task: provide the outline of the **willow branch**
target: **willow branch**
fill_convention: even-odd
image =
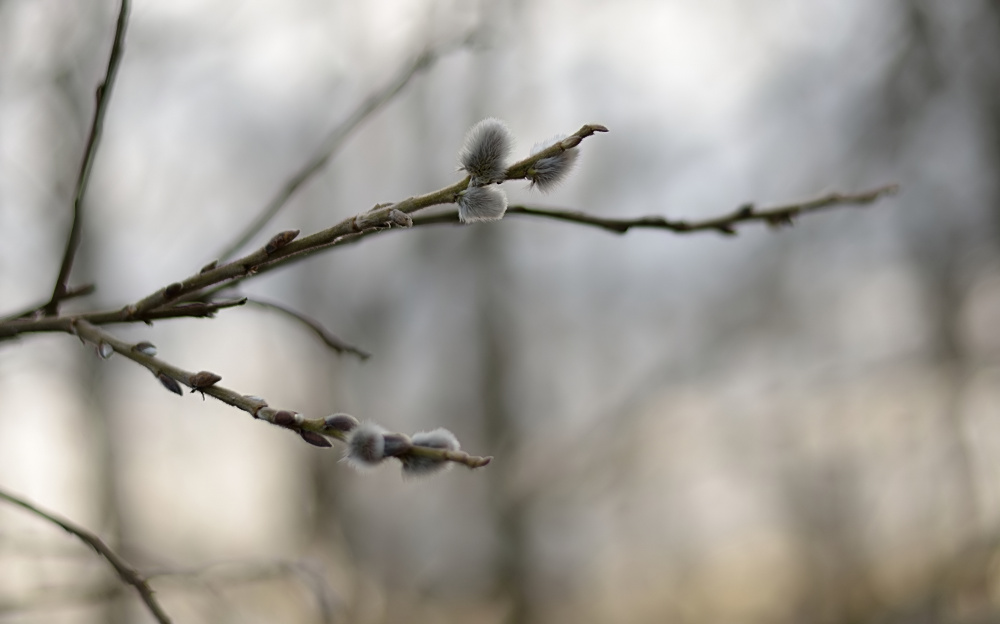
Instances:
[[[675,220],[655,215],[632,218],[609,218],[578,211],[517,205],[508,207],[507,214],[512,214],[552,219],[596,227],[621,234],[635,228],[661,229],[679,233],[714,231],[727,235],[737,235],[737,225],[750,222],[763,222],[773,227],[789,226],[800,215],[841,206],[865,206],[899,191],[898,185],[892,184],[857,193],[832,193],[809,200],[760,209],[751,204],[746,204],[727,214],[702,220]],[[460,223],[457,212],[447,212],[438,214],[420,216],[413,219],[413,226]]]
[[[43,311],[46,315],[55,315],[58,311],[59,302],[66,297],[68,280],[80,240],[82,221],[82,204],[89,182],[92,166],[96,156],[102,133],[104,120],[123,51],[129,11],[129,0],[122,0],[116,26],[116,30],[105,77],[96,90],[96,105],[77,181],[74,198],[72,222],[59,272],[50,301],[44,306]]]
[[[229,259],[260,232],[288,202],[295,193],[330,161],[351,134],[368,118],[396,97],[411,81],[415,76],[431,67],[439,58],[469,42],[470,36],[424,51],[399,71],[389,83],[371,93],[342,121],[330,132],[317,152],[297,173],[290,178],[240,235],[237,239],[220,252],[219,257],[224,261]]]
[[[149,324],[153,321],[174,318],[213,318],[218,310],[244,305],[247,301],[245,297],[241,299],[214,302],[183,302],[167,307],[149,311],[137,316],[124,318],[120,309],[65,316],[33,318],[19,318],[0,321],[0,342],[27,333],[52,332],[71,332],[74,324],[80,321],[85,321],[95,325],[102,325],[118,323],[132,323],[141,322]]]
[[[219,266],[212,265],[192,276],[163,288],[122,310],[122,319],[127,319],[175,301],[203,297],[206,293],[197,292],[221,284],[231,286],[257,274],[301,260],[313,254],[337,245],[341,238],[384,230],[393,227],[409,227],[412,223],[411,214],[433,206],[457,202],[460,193],[468,187],[469,176],[453,184],[426,194],[408,198],[396,203],[379,205],[368,211],[346,219],[331,227],[297,240],[298,231],[281,232],[273,238],[267,245],[247,255]],[[594,124],[581,126],[578,131],[547,148],[511,165],[507,170],[505,180],[526,179],[531,168],[538,160],[555,155],[577,146],[584,139],[596,133],[609,131],[605,126]]]
[[[291,318],[311,330],[329,347],[338,353],[351,353],[364,360],[368,359],[372,354],[348,343],[333,334],[316,320],[291,308],[275,302],[255,298],[246,300],[248,304],[277,311]]]
[[[309,419],[292,410],[280,410],[270,407],[265,400],[257,396],[245,395],[218,385],[222,377],[209,371],[190,372],[173,365],[153,355],[140,344],[132,344],[119,339],[112,334],[84,320],[76,320],[70,331],[83,340],[95,345],[99,354],[107,358],[113,351],[147,368],[166,389],[179,395],[184,395],[180,385],[189,387],[191,391],[210,396],[224,403],[246,412],[255,418],[292,431],[314,446],[328,447],[332,444],[325,438],[333,438],[343,442],[347,440],[347,432],[333,427],[325,418]],[[401,449],[394,457],[402,458],[408,456],[429,458],[462,464],[470,468],[476,468],[487,465],[493,458],[476,456],[463,452],[412,445]]]
[[[96,535],[86,529],[67,520],[58,517],[35,506],[27,501],[0,489],[0,498],[20,507],[56,525],[75,536],[92,548],[106,560],[115,570],[123,582],[135,587],[142,600],[158,622],[162,624],[170,624],[169,618],[157,601],[146,579]]]
[[[400,219],[398,214],[381,219],[381,215],[390,215],[400,204],[414,212],[456,189],[468,180],[463,180],[452,187],[362,214],[346,221],[358,224],[355,228],[339,225],[287,246],[300,250],[269,261],[266,247],[250,257],[260,264],[238,266],[238,262],[211,270],[237,274],[234,278],[205,280],[219,284],[204,291],[198,283],[174,284],[161,291],[187,291],[188,295],[177,297],[193,301],[173,304],[169,307],[151,308],[141,311],[130,306],[124,309],[84,314],[71,318],[65,317],[0,321],[0,341],[23,333],[34,332],[67,331],[74,319],[85,320],[96,325],[116,323],[141,322],[177,316],[197,316],[198,305],[218,308],[239,305],[242,301],[223,303],[203,303],[194,299],[207,299],[252,276],[275,269],[327,248],[353,243],[393,227],[412,225],[459,224],[456,211]],[[510,206],[507,213],[552,219],[596,227],[617,233],[624,233],[633,228],[661,229],[681,233],[715,231],[729,235],[735,234],[740,224],[757,221],[776,227],[789,225],[800,215],[847,205],[864,206],[898,192],[898,185],[887,185],[857,193],[831,193],[810,200],[759,209],[750,203],[727,214],[699,221],[673,220],[654,215],[635,218],[607,218],[577,211],[521,206]],[[320,242],[302,244],[311,238]],[[334,228],[340,235],[332,235]]]
[[[95,292],[96,288],[95,284],[85,284],[76,287],[66,288],[60,298],[60,302],[82,297],[87,296]],[[0,322],[30,317],[42,313],[50,301],[48,301],[36,304],[17,312],[12,313],[0,320]]]

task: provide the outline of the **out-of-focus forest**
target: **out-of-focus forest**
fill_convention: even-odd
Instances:
[[[313,153],[331,127],[422,49],[474,32],[472,43],[439,59],[358,130],[253,244],[284,228],[313,232],[373,206],[452,184],[463,135],[479,118],[502,117],[517,137],[519,158],[536,142],[597,122],[611,131],[584,142],[574,174],[549,195],[507,183],[511,200],[613,216],[710,217],[751,201],[764,205],[899,182],[901,193],[872,205],[805,215],[789,230],[749,224],[737,236],[640,230],[620,236],[579,225],[510,215],[498,223],[392,231],[246,282],[239,292],[293,306],[374,355],[366,361],[336,354],[288,317],[248,305],[200,318],[110,328],[126,340],[152,340],[164,358],[185,368],[218,371],[228,386],[316,417],[343,411],[402,432],[449,427],[468,451],[496,457],[488,467],[408,480],[390,467],[359,475],[339,461],[341,451],[316,448],[214,400],[168,394],[145,370],[117,355],[104,362],[72,336],[42,333],[0,343],[0,484],[94,531],[144,573],[175,622],[517,622],[974,623],[1000,620],[1000,5],[988,0],[813,1],[548,0],[470,3],[444,0],[136,1],[89,191],[73,283],[97,283],[93,296],[65,303],[66,310],[118,307],[197,270],[218,255]],[[0,0],[0,316],[48,298],[71,220],[73,189],[117,14],[117,1]],[[131,588],[78,539],[14,507],[0,504],[0,622],[153,622]]]

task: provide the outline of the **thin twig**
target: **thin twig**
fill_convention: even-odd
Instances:
[[[173,568],[167,567],[147,572],[148,578],[202,587],[208,586],[213,589],[217,584],[226,586],[267,581],[291,576],[315,597],[323,622],[332,622],[336,611],[343,601],[331,586],[321,570],[316,570],[305,561],[291,560],[276,560],[271,562],[235,561],[224,561],[196,567],[182,568]]]
[[[157,601],[145,578],[96,535],[84,528],[68,520],[60,518],[33,505],[25,500],[0,489],[0,498],[20,507],[58,526],[77,537],[101,555],[115,569],[122,581],[135,587],[142,600],[159,623],[163,624],[170,624],[169,618]]]
[[[95,284],[84,284],[84,285],[68,288],[64,292],[60,298],[60,302],[66,301],[72,299],[87,296],[95,292],[96,288]],[[42,313],[50,301],[42,302],[8,315],[0,319],[0,322],[29,317]]]
[[[207,371],[194,373],[172,365],[157,357],[148,355],[134,345],[121,340],[110,333],[84,320],[76,320],[70,331],[86,342],[90,342],[100,350],[106,347],[145,367],[171,391],[181,394],[178,384],[188,386],[192,391],[207,395],[246,412],[258,420],[262,420],[297,433],[308,442],[315,444],[316,434],[346,441],[346,432],[331,429],[324,418],[308,419],[291,410],[279,410],[272,408],[261,398],[250,395],[244,395],[217,384],[221,377]],[[400,457],[409,455],[459,463],[471,468],[486,466],[493,458],[470,455],[461,451],[413,446],[403,453]],[[203,379],[208,379],[208,383],[200,383]]]
[[[227,261],[259,233],[288,202],[297,191],[329,162],[356,128],[377,111],[396,97],[416,75],[429,68],[442,56],[468,43],[471,37],[468,36],[424,51],[398,72],[390,82],[369,94],[354,110],[331,131],[315,155],[294,175],[290,178],[236,240],[229,244],[218,256],[222,262]]]
[[[372,357],[370,353],[347,343],[332,333],[316,320],[293,309],[276,302],[254,298],[246,300],[249,304],[278,311],[304,325],[316,334],[328,346],[338,353],[353,353],[363,360]]]
[[[0,342],[27,333],[52,332],[70,332],[77,321],[86,321],[96,325],[143,322],[148,324],[156,320],[175,318],[212,318],[217,311],[246,304],[247,299],[243,299],[212,302],[183,302],[172,306],[148,311],[136,317],[124,318],[120,309],[67,316],[32,318],[22,318],[0,321]]]
[[[738,224],[755,221],[764,222],[773,227],[791,226],[795,217],[803,214],[839,206],[854,205],[859,206],[871,204],[881,198],[899,192],[897,184],[883,186],[867,191],[849,194],[832,193],[806,201],[761,209],[756,208],[753,204],[747,204],[728,214],[699,221],[675,220],[655,215],[632,218],[609,218],[578,211],[517,205],[508,207],[507,213],[553,219],[597,227],[616,233],[622,234],[633,228],[663,229],[679,233],[687,233],[703,231],[714,231],[727,235],[736,235]],[[413,226],[460,223],[457,212],[451,211],[432,215],[425,215],[413,218]]]
[[[43,311],[48,317],[57,314],[60,301],[64,299],[67,292],[67,285],[80,239],[82,223],[82,203],[89,183],[90,175],[100,141],[106,112],[122,55],[129,11],[129,0],[121,0],[114,39],[105,76],[96,91],[96,105],[77,181],[74,198],[72,222],[59,272],[50,301],[44,306]]]

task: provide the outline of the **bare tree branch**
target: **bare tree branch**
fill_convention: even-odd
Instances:
[[[129,11],[129,0],[121,0],[114,39],[105,76],[96,91],[96,105],[79,173],[74,197],[72,222],[59,272],[50,301],[43,308],[44,314],[49,316],[57,314],[60,301],[64,299],[68,291],[67,284],[80,240],[82,224],[82,204],[89,182],[92,166],[95,159],[102,132],[104,120],[123,50]]]
[[[714,231],[727,235],[735,235],[739,224],[756,221],[764,222],[773,227],[792,225],[794,218],[800,215],[840,206],[853,205],[859,206],[871,204],[879,199],[896,193],[899,189],[898,185],[892,184],[861,192],[848,194],[832,193],[809,200],[768,208],[758,209],[752,204],[746,204],[727,214],[699,221],[675,220],[655,215],[632,218],[609,218],[578,211],[518,205],[508,207],[507,213],[547,218],[596,227],[622,234],[633,228],[663,229],[679,233],[687,233],[703,231]],[[457,212],[446,212],[438,214],[413,217],[413,226],[441,224],[460,224]]]
[[[456,211],[399,219],[398,205],[411,212],[440,203],[446,195],[457,193],[467,179],[450,187],[392,205],[378,207],[304,239],[293,241],[269,253],[267,247],[222,267],[213,266],[182,283],[172,284],[135,305],[123,309],[83,314],[77,316],[34,319],[24,318],[0,321],[0,341],[28,332],[68,331],[75,320],[85,320],[95,325],[149,321],[164,318],[191,316],[210,316],[210,312],[243,302],[205,303],[196,299],[210,300],[212,296],[256,275],[284,266],[324,249],[353,243],[396,226],[419,226],[460,223]],[[857,193],[832,193],[809,200],[760,209],[748,204],[728,214],[699,221],[673,220],[657,215],[634,218],[608,218],[577,211],[521,206],[509,206],[507,213],[553,219],[601,228],[621,234],[632,228],[662,229],[680,233],[711,231],[734,235],[739,224],[758,221],[777,227],[788,225],[799,215],[846,205],[867,205],[899,191],[899,186],[892,184]],[[167,292],[184,292],[171,307],[157,307],[158,302],[167,302]],[[510,168],[528,169],[521,162]]]
[[[76,287],[66,288],[60,298],[60,302],[82,297],[87,296],[95,292],[96,288],[95,284],[85,284]],[[4,317],[0,321],[6,321],[29,317],[42,313],[50,301],[45,302],[39,303]]]
[[[148,324],[156,320],[175,318],[212,318],[218,310],[244,305],[248,300],[243,299],[212,302],[183,302],[167,307],[148,311],[136,317],[124,319],[121,310],[115,310],[78,314],[80,315],[34,318],[18,318],[0,321],[0,342],[27,333],[50,332],[72,332],[73,324],[79,321],[86,321],[96,325],[129,322],[142,322]]]
[[[218,256],[222,262],[228,260],[262,230],[300,188],[329,162],[353,131],[369,117],[395,98],[410,82],[416,75],[429,68],[440,58],[448,53],[469,43],[472,35],[424,51],[399,71],[390,82],[369,94],[352,112],[331,131],[315,155],[294,175],[284,185],[240,235],[237,239],[220,252]]]
[[[128,343],[84,320],[76,319],[73,324],[70,332],[95,346],[100,354],[105,357],[114,351],[147,368],[171,392],[183,395],[180,386],[182,384],[203,395],[207,395],[246,412],[255,418],[289,430],[301,436],[305,441],[317,446],[330,446],[330,442],[324,442],[324,436],[346,442],[347,432],[331,427],[325,418],[308,419],[291,410],[278,410],[268,406],[266,401],[256,396],[244,395],[218,385],[221,377],[208,371],[192,372],[181,369],[145,352],[139,346]],[[399,451],[392,456],[402,459],[408,457],[423,458],[460,463],[472,469],[487,465],[493,458],[475,456],[461,451],[400,444]]]
[[[106,559],[118,574],[122,581],[135,587],[142,600],[159,623],[164,624],[170,624],[170,619],[156,600],[152,590],[143,576],[124,560],[96,535],[86,529],[67,520],[58,517],[37,507],[23,499],[0,489],[0,498],[20,507],[58,526],[77,537]]]
[[[219,284],[234,284],[279,264],[288,264],[338,244],[338,239],[355,234],[387,229],[394,226],[408,227],[412,222],[408,215],[432,206],[457,202],[460,193],[467,188],[470,179],[467,177],[447,187],[422,195],[414,196],[393,204],[376,205],[373,209],[346,219],[332,227],[297,240],[290,239],[279,246],[271,247],[274,240],[286,233],[275,236],[271,243],[243,257],[219,266],[211,265],[197,274],[163,288],[122,310],[122,319],[126,320],[211,286]],[[506,172],[506,180],[525,179],[532,165],[540,159],[550,157],[577,146],[584,139],[596,133],[608,131],[606,127],[596,124],[589,124],[581,127],[578,131],[547,148],[511,165]]]
[[[328,346],[338,353],[351,353],[364,360],[372,357],[370,353],[347,343],[332,333],[316,320],[280,303],[253,298],[246,300],[249,304],[278,311],[290,317],[311,330]]]

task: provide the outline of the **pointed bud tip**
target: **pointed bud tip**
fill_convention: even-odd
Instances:
[[[183,392],[178,382],[172,378],[163,373],[159,373],[157,377],[161,384],[169,391],[179,395],[183,396]]]
[[[318,433],[305,430],[303,430],[298,432],[302,439],[311,445],[324,448],[332,447],[332,443],[323,436]]]

